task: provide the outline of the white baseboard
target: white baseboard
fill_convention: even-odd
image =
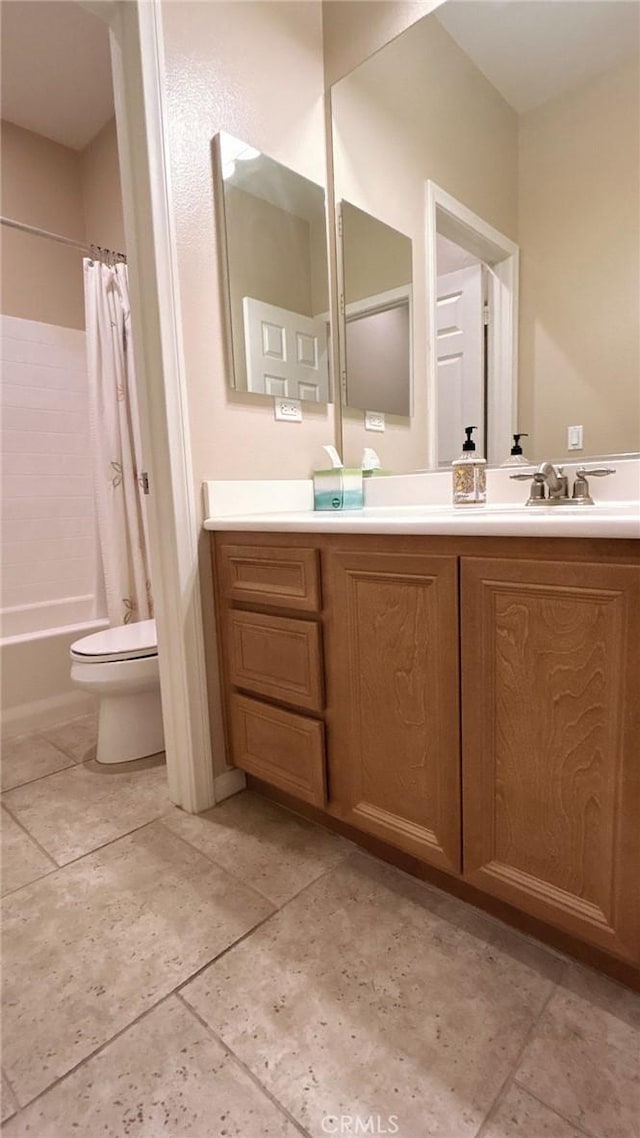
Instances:
[[[2,738],[6,739],[30,732],[34,732],[48,728],[82,715],[88,714],[96,708],[96,702],[88,693],[74,690],[49,698],[31,703],[27,703],[2,711]]]
[[[235,768],[226,771],[214,778],[214,789],[216,804],[244,789],[246,785],[246,780],[244,772]]]

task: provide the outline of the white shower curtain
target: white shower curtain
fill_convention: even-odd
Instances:
[[[88,258],[83,261],[90,407],[94,453],[94,478],[108,617],[112,626],[126,624],[153,617],[153,603],[150,582],[145,502],[142,483],[142,460],[133,353],[130,329],[130,311],[127,266],[123,263],[110,264]]]

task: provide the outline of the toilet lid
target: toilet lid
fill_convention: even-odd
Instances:
[[[77,640],[71,646],[70,653],[73,658],[80,659],[87,663],[143,658],[157,655],[157,637],[155,620],[148,620],[110,628]]]

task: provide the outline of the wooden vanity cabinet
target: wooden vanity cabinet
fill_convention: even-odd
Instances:
[[[549,926],[636,968],[640,961],[640,553],[635,542],[499,538],[221,533],[213,539],[230,753],[234,764],[299,801],[313,805],[352,835],[359,833],[426,866],[458,880],[454,890],[503,914],[528,914],[542,933]]]
[[[456,873],[461,869],[460,842],[458,616],[458,564],[455,555],[436,556],[423,553],[368,550],[332,549],[326,553],[324,582],[327,599],[326,631],[330,737],[329,768],[330,801],[335,813],[345,821],[434,866]]]
[[[471,884],[612,953],[636,961],[640,960],[640,699],[638,661],[640,638],[640,570],[637,565],[462,557],[461,567],[462,689],[464,837],[464,876]]]
[[[326,749],[324,720],[324,661],[322,641],[319,551],[254,536],[249,542],[237,535],[219,536],[212,546],[220,635],[219,654],[223,687],[223,703],[229,758],[233,765],[308,804],[322,808],[326,806]]]

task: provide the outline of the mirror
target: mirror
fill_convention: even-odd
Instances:
[[[228,293],[228,338],[232,356],[231,381],[236,390],[258,395],[281,396],[325,404],[330,400],[328,339],[329,307],[325,189],[230,135],[221,132],[214,140],[214,159],[223,261]]]
[[[366,372],[357,379],[355,403],[350,373],[349,298],[345,291],[345,321],[340,333],[343,376],[343,449],[347,463],[357,461],[363,445],[375,445],[384,467],[398,472],[447,464],[460,452],[464,426],[474,423],[490,463],[508,458],[512,431],[526,432],[524,454],[534,462],[633,452],[640,450],[640,5],[621,0],[447,0],[335,85],[331,90],[335,198],[410,240],[412,252],[412,402],[388,417],[385,434],[369,435],[358,407],[371,407]],[[343,288],[348,287],[350,251],[343,218]]]
[[[412,370],[411,334],[412,314],[412,250],[411,239],[344,200],[339,206],[339,233],[342,264],[345,328],[346,375],[342,401],[349,407],[407,416],[411,414]]]

